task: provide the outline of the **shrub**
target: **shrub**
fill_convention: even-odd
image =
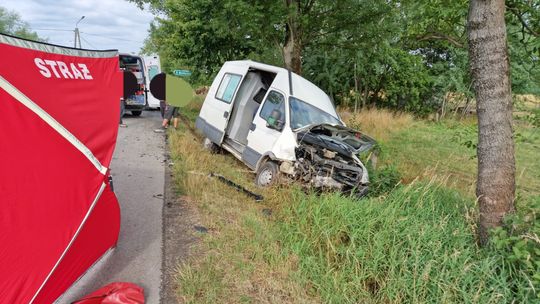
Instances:
[[[536,293],[538,301],[540,301],[540,262],[540,196],[535,196],[525,202],[518,213],[508,216],[505,220],[505,225],[496,229],[492,232],[491,244],[491,248],[501,254],[506,268],[511,269],[513,273],[519,274],[530,283],[523,290],[513,282],[512,287],[517,291],[525,293]]]

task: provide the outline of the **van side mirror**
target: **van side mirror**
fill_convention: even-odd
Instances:
[[[267,121],[267,127],[278,131],[282,131],[284,126],[284,123],[282,119],[282,114],[279,110],[275,109],[274,109],[269,116],[266,121]]]

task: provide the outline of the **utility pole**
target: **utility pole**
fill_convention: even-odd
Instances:
[[[77,21],[76,26],[74,32],[75,36],[74,37],[74,48],[77,48],[77,42],[78,40],[79,48],[82,48],[81,43],[80,35],[78,27],[79,22],[83,20],[86,17],[84,16],[83,16]]]

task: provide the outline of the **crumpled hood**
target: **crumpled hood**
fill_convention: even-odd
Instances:
[[[311,125],[296,131],[298,144],[304,142],[322,147],[328,150],[334,151],[346,156],[356,155],[362,152],[367,151],[374,147],[376,145],[376,141],[369,136],[359,131],[341,125],[320,124],[316,125]]]

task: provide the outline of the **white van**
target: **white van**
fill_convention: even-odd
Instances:
[[[373,139],[359,132],[346,127],[338,115],[330,98],[319,88],[300,76],[282,68],[251,61],[231,61],[224,64],[212,84],[196,121],[196,126],[205,136],[205,147],[214,150],[220,147],[228,151],[257,173],[255,181],[257,185],[266,186],[274,183],[280,174],[306,183],[317,188],[330,188],[362,195],[366,193],[369,180],[367,169],[358,157],[359,154],[372,148],[376,144]]]
[[[145,72],[146,88],[150,88],[150,82],[154,76],[161,73],[161,69],[160,60],[159,56],[155,55],[150,55],[152,56],[147,56],[143,57],[144,62],[145,66]],[[160,106],[160,101],[147,91],[146,93],[147,101],[147,107],[151,109],[158,109]]]
[[[137,80],[137,89],[134,94],[126,98],[124,101],[125,111],[131,111],[133,116],[140,116],[145,108],[146,106],[146,79],[144,69],[144,63],[143,59],[139,56],[125,53],[119,53],[119,59],[120,69],[124,71],[128,71],[132,72],[135,76]]]

